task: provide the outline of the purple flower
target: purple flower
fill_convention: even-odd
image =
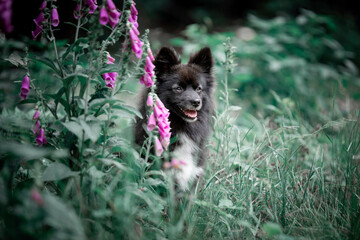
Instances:
[[[43,1],[39,9],[42,10],[44,10],[46,8],[47,2],[48,1]]]
[[[21,87],[21,91],[20,96],[25,100],[29,92],[30,82],[30,80],[28,76],[26,74],[23,79]]]
[[[152,131],[156,126],[156,120],[154,114],[152,113],[149,118],[148,120],[147,129],[148,131]]]
[[[51,16],[52,24],[55,28],[56,27],[59,25],[59,17],[58,12],[56,8],[53,8],[52,11]]]
[[[154,103],[153,102],[153,97],[149,94],[147,98],[146,105],[150,107],[152,107]]]
[[[163,151],[163,147],[162,147],[161,143],[157,137],[155,139],[155,152],[157,156],[160,156],[161,155]]]
[[[106,10],[103,6],[100,11],[100,16],[99,21],[101,25],[106,25],[108,22],[108,15]]]
[[[0,29],[3,29],[5,33],[8,33],[12,31],[13,29],[13,27],[11,23],[12,14],[12,10],[11,6],[12,4],[12,0],[0,0]]]
[[[131,11],[131,15],[136,16],[138,15],[138,12],[136,8],[134,2],[131,6],[130,11]]]
[[[43,12],[40,12],[40,13],[37,18],[33,20],[35,22],[36,26],[40,26],[41,27],[44,20],[45,20]]]
[[[40,128],[40,129],[37,136],[36,141],[37,144],[41,147],[42,145],[47,143],[46,136],[45,138],[45,133],[43,128]]]
[[[81,15],[81,11],[80,6],[81,5],[77,4],[73,13],[75,19],[78,19]]]
[[[151,48],[149,47],[147,50],[148,56],[152,62],[156,60],[155,59],[152,52]]]
[[[87,4],[89,7],[89,13],[92,14],[94,13],[98,6],[97,7],[97,3],[96,0],[88,0],[87,3]]]
[[[110,11],[115,10],[116,10],[116,7],[112,0],[107,0],[107,6]]]
[[[35,124],[32,130],[34,135],[36,135],[38,132],[40,128],[40,122],[38,119],[35,123]]]
[[[112,88],[114,88],[116,80],[117,74],[116,72],[110,72],[108,73],[104,73],[102,76],[105,81],[106,86]],[[115,59],[108,53],[107,58],[108,59],[107,64],[114,64]]]
[[[43,29],[42,26],[37,26],[35,30],[33,31],[32,32],[33,39],[35,40],[40,33],[41,33]]]
[[[36,120],[39,118],[39,114],[40,114],[39,110],[36,110],[36,111],[33,116],[33,119]]]

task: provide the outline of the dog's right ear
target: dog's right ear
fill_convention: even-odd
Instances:
[[[180,64],[181,62],[179,55],[176,53],[174,49],[171,49],[167,47],[162,47],[158,53],[155,59],[154,66],[155,64],[155,71],[157,75],[160,74],[167,73],[169,72],[171,67],[175,65]]]

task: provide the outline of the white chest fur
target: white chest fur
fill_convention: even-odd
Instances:
[[[198,146],[185,134],[180,134],[178,140],[179,144],[172,153],[172,158],[179,160],[181,163],[178,169],[174,171],[176,181],[179,185],[180,189],[184,191],[188,190],[191,184],[197,176],[202,175],[203,169],[197,166],[196,157],[198,150]]]

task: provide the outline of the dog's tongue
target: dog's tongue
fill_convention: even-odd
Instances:
[[[197,116],[197,111],[195,110],[184,110],[184,114],[189,117],[192,118],[196,118]]]

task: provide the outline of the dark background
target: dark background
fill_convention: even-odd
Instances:
[[[219,31],[224,30],[230,25],[241,24],[249,13],[255,14],[261,17],[270,18],[281,14],[283,15],[296,16],[302,8],[314,11],[318,14],[322,14],[331,15],[345,24],[354,24],[357,30],[359,29],[360,21],[360,17],[356,1],[348,0],[316,0],[268,0],[246,1],[222,0],[184,0],[180,1],[176,0],[136,0],[139,16],[140,30],[160,28],[165,32],[172,33],[178,33],[184,29],[188,24],[204,22],[204,19],[211,19],[213,26],[213,30]],[[8,35],[13,38],[20,38],[24,36],[31,37],[31,31],[35,29],[35,25],[33,19],[37,17],[39,7],[43,0],[24,1],[26,0],[13,0],[13,19],[14,31]],[[66,38],[73,34],[65,29],[71,30],[72,27],[63,23],[67,21],[74,22],[73,13],[76,3],[70,0],[58,0],[56,3],[59,12],[62,30],[58,33],[57,37]],[[122,1],[114,0],[115,4],[121,9]]]

